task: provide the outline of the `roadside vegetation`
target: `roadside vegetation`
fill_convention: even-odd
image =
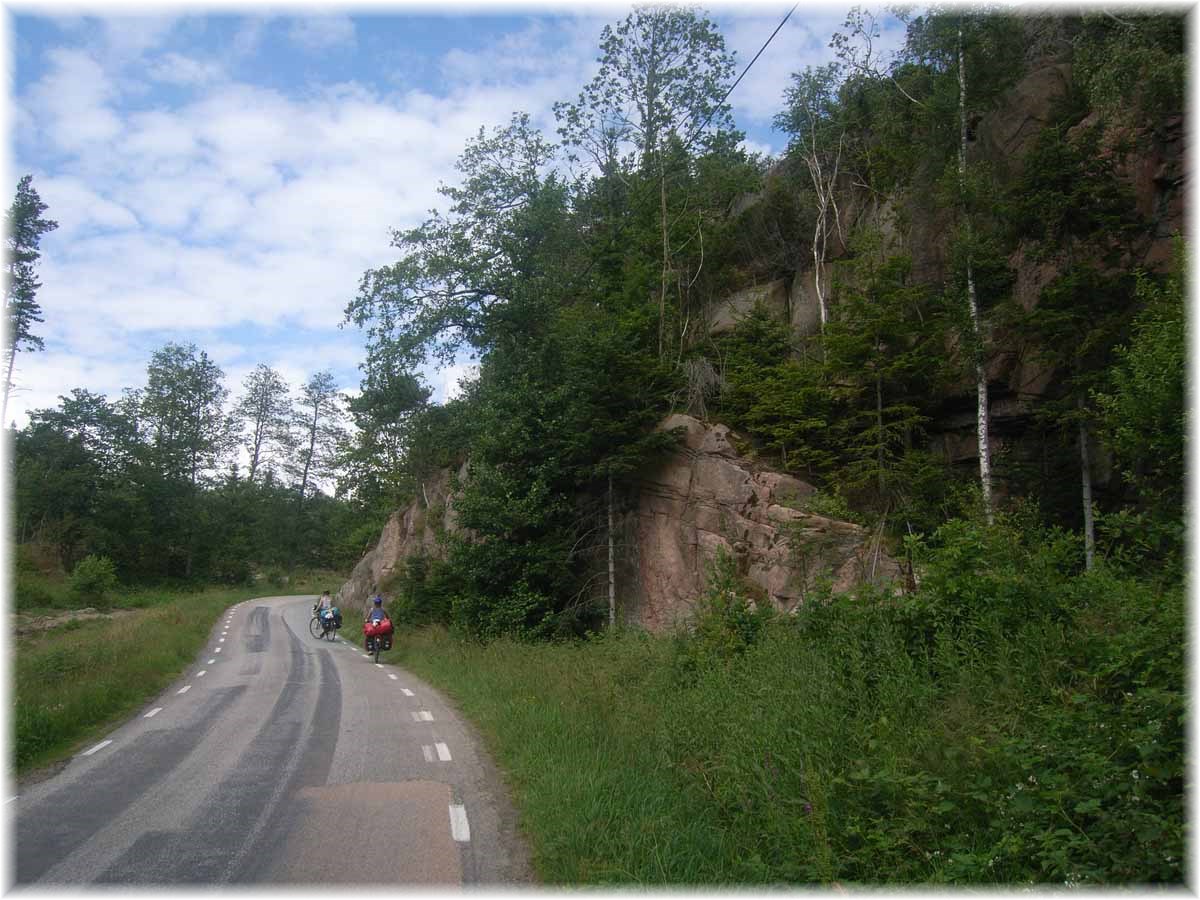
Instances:
[[[1109,563],[1081,573],[1079,538],[1038,526],[1019,514],[1001,514],[993,527],[979,519],[954,520],[914,548],[924,573],[920,590],[906,596],[827,597],[788,617],[757,611],[729,566],[716,567],[695,630],[667,638],[619,631],[568,642],[471,641],[435,625],[401,632],[389,656],[447,692],[479,727],[509,776],[540,877],[553,885],[988,884],[1180,883],[1185,878],[1183,816],[1185,668],[1183,586]]]
[[[40,586],[42,602],[14,613],[16,637],[11,669],[12,761],[18,776],[61,759],[139,708],[193,663],[221,613],[233,603],[254,597],[286,593],[318,593],[332,583],[329,573],[303,573],[286,578],[265,579],[256,586],[146,589],[109,594],[88,605],[107,616],[75,619],[64,614],[81,606],[68,580],[31,576]],[[66,619],[44,628],[48,618]]]

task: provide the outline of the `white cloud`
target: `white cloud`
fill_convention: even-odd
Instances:
[[[121,132],[121,121],[110,104],[116,95],[115,88],[102,67],[87,53],[76,49],[57,48],[46,53],[50,69],[43,78],[31,87],[23,106],[58,150],[73,153],[84,153],[116,137]]]
[[[251,54],[261,43],[269,18],[246,19],[216,60],[183,46],[167,24],[149,25],[120,39],[127,58],[140,53],[138,65],[116,70],[99,49],[48,49],[46,74],[23,94],[14,123],[24,141],[63,161],[37,182],[61,228],[44,241],[41,301],[47,322],[42,332],[52,353],[19,355],[17,369],[37,405],[52,405],[57,395],[81,384],[116,396],[121,386],[143,383],[148,341],[193,340],[227,367],[231,392],[241,383],[232,376],[262,361],[281,370],[295,386],[329,359],[348,389],[363,354],[358,330],[334,331],[365,269],[394,260],[389,230],[417,225],[433,206],[445,207],[436,185],[459,178],[452,165],[468,139],[524,110],[554,140],[553,101],[573,99],[594,70],[600,28],[624,13],[596,16],[532,23],[476,52],[451,51],[435,68],[443,77],[436,87],[385,92],[361,82],[343,81],[297,94],[232,80],[236,53]],[[799,22],[786,28],[732,97],[739,111],[768,118],[777,111],[783,83],[814,41]],[[747,62],[778,21],[765,12],[727,25],[725,32]],[[354,40],[343,15],[287,23],[297,41]],[[193,88],[184,101],[122,104],[139,79]],[[459,378],[476,376],[477,366],[463,360],[428,377],[440,400],[457,395]],[[287,339],[296,329],[319,337],[304,345]],[[240,333],[250,330],[256,339],[244,344]],[[12,412],[30,406],[14,397]]]
[[[39,195],[53,213],[53,217],[59,224],[59,230],[54,233],[56,241],[67,241],[80,229],[92,227],[107,229],[126,229],[138,226],[138,220],[127,207],[102,197],[77,178],[69,176],[38,178],[35,185]]]
[[[146,73],[153,80],[181,86],[196,86],[209,84],[223,79],[225,75],[223,66],[213,61],[199,60],[170,51],[152,62],[147,68]]]
[[[317,51],[338,47],[353,46],[356,41],[355,25],[348,15],[333,15],[311,16],[297,20],[288,31],[289,38],[298,45],[308,50]]]

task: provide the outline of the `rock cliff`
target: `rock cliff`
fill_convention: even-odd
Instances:
[[[335,603],[347,610],[362,609],[367,610],[376,591],[387,591],[387,584],[409,557],[421,554],[433,557],[440,557],[443,551],[438,536],[455,530],[456,525],[451,488],[451,470],[443,469],[422,486],[421,495],[406,507],[393,513],[386,522],[376,546],[365,554],[352,571],[349,580],[337,591]],[[465,475],[465,464],[459,475]]]
[[[793,611],[820,580],[827,580],[835,591],[846,591],[865,581],[897,580],[901,569],[862,527],[805,511],[805,502],[815,494],[813,486],[788,475],[758,469],[735,449],[728,427],[705,424],[688,415],[673,415],[660,424],[660,430],[681,429],[680,446],[644,470],[635,481],[629,511],[621,517],[617,579],[618,609],[622,622],[659,633],[686,623],[705,588],[708,568],[722,549],[733,558],[751,596],[782,611]],[[376,546],[362,558],[336,596],[338,604],[348,609],[366,608],[375,589],[384,590],[411,555],[443,556],[439,535],[456,530],[450,470],[444,470],[423,486],[422,495],[390,517]]]
[[[829,579],[835,591],[844,592],[865,581],[899,578],[900,568],[862,527],[805,511],[805,502],[816,493],[812,486],[789,475],[757,469],[734,447],[729,429],[721,424],[709,426],[690,416],[674,414],[659,426],[663,429],[681,429],[683,438],[677,449],[641,473],[633,514],[626,517],[626,535],[634,549],[617,582],[625,620],[653,631],[666,631],[689,618],[706,585],[706,569],[722,549],[732,556],[751,592],[781,611],[793,611],[821,579]]]

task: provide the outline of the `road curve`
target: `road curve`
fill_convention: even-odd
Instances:
[[[315,640],[308,631],[312,597],[272,597],[243,602],[223,614],[203,652],[184,676],[127,722],[76,756],[52,778],[22,787],[9,807],[15,828],[15,880],[17,884],[160,885],[258,884],[519,885],[532,882],[530,865],[502,781],[471,730],[431,688],[400,668],[376,665],[363,653],[359,626],[348,618],[342,640]]]

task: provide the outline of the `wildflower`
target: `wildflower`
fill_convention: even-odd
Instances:
[[[1036,785],[1037,783],[1036,777],[1032,774],[1028,777],[1028,782],[1031,784]]]
[[[1135,768],[1132,772],[1132,778],[1136,781],[1140,779],[1140,772]]]

